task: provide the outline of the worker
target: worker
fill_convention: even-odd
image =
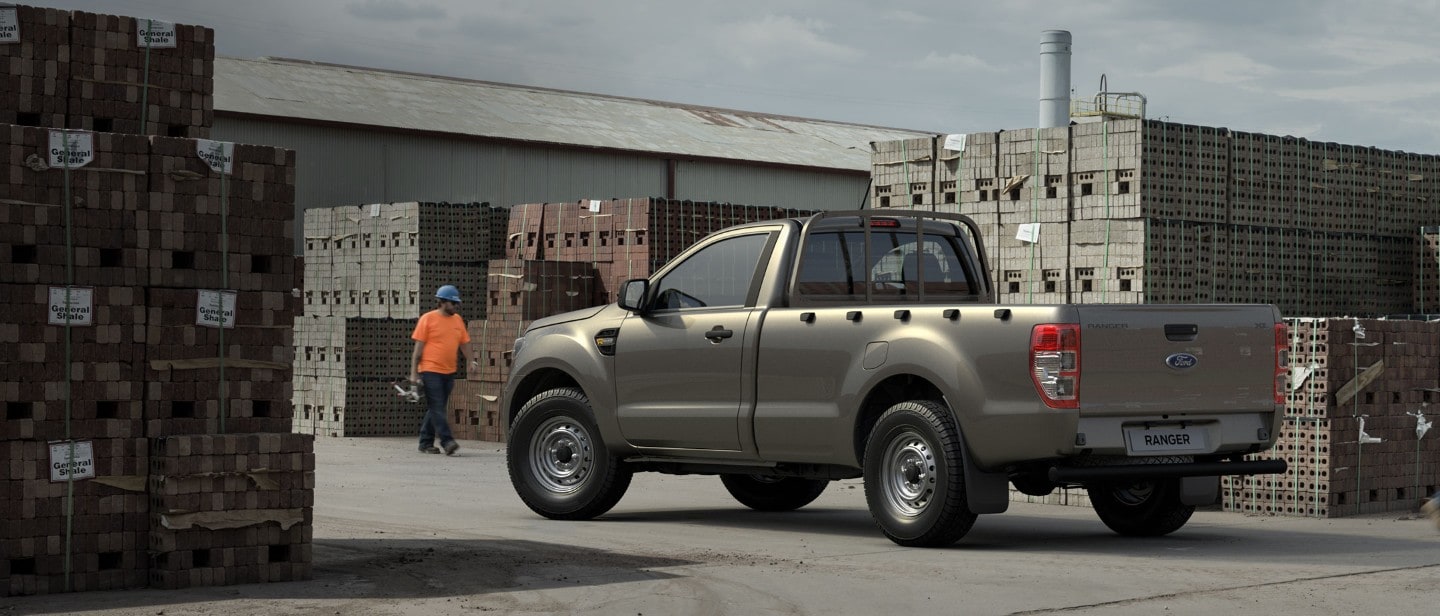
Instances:
[[[461,361],[468,361],[463,347],[471,341],[465,322],[458,312],[461,301],[459,290],[454,285],[443,285],[436,292],[437,308],[424,314],[419,320],[412,334],[415,343],[412,355],[410,382],[423,384],[427,408],[420,427],[419,451],[424,453],[454,455],[458,449],[446,416],[448,397],[452,393],[457,366],[457,353]],[[440,444],[439,449],[434,445],[437,438]]]

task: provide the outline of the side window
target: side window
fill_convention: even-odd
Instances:
[[[762,254],[770,237],[770,233],[757,233],[728,239],[715,243],[688,257],[658,282],[655,308],[660,310],[711,307],[737,307],[745,305]]]
[[[884,253],[872,268],[872,279],[876,281],[876,293],[900,295],[913,300],[920,290],[920,279],[923,274],[926,297],[948,297],[971,294],[971,290],[967,276],[959,261],[953,238],[938,236],[927,236],[923,245],[918,249],[915,234],[892,234],[890,242],[895,246]]]
[[[831,300],[852,299],[863,296],[865,280],[865,269],[862,264],[864,253],[860,234],[836,232],[814,233],[808,237],[797,280],[797,293],[814,299]]]

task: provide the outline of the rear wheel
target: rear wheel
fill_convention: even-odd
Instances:
[[[740,503],[752,509],[760,511],[791,511],[808,505],[821,495],[828,486],[829,480],[817,480],[792,477],[777,477],[761,475],[746,475],[729,474],[721,476],[722,482],[729,493]]]
[[[506,456],[512,485],[524,503],[535,512],[548,518],[574,520],[594,518],[610,510],[627,491],[633,473],[607,450],[601,438],[587,396],[578,388],[558,388],[541,393],[527,402],[512,426]]]
[[[1118,483],[1101,483],[1086,487],[1092,506],[1104,524],[1118,534],[1129,536],[1162,536],[1173,532],[1183,527],[1194,512],[1195,506],[1181,504],[1179,478]]]
[[[938,547],[952,544],[968,532],[978,516],[968,509],[965,492],[961,438],[947,407],[940,402],[928,400],[913,400],[894,405],[881,416],[867,440],[864,458],[864,485],[870,512],[886,536],[899,545],[915,547]]]

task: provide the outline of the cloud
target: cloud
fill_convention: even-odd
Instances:
[[[1391,104],[1411,100],[1429,100],[1440,97],[1440,83],[1425,81],[1409,81],[1405,82],[1349,85],[1320,88],[1283,88],[1271,90],[1276,96],[1319,102],[1357,105],[1362,104]]]
[[[1201,53],[1192,61],[1166,67],[1149,73],[1150,76],[1188,79],[1216,84],[1239,85],[1250,83],[1278,72],[1275,67],[1255,61],[1243,54],[1234,52]]]
[[[881,16],[885,20],[910,26],[922,26],[929,25],[932,21],[932,19],[918,13],[907,10],[890,10]]]
[[[932,71],[969,72],[976,71],[997,72],[1003,69],[988,63],[976,56],[969,54],[953,53],[941,54],[931,50],[924,58],[914,62],[914,69]]]
[[[363,19],[386,21],[437,20],[446,18],[446,12],[438,7],[428,4],[406,2],[402,0],[363,0],[347,4],[344,9],[353,16]]]
[[[799,60],[852,61],[862,57],[863,53],[857,49],[826,40],[821,34],[829,25],[813,19],[800,20],[787,16],[768,15],[758,20],[725,25],[717,28],[717,39],[721,48],[747,69],[766,65],[783,64]]]

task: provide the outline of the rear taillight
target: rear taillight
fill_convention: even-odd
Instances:
[[[1274,326],[1275,336],[1275,362],[1274,403],[1278,405],[1285,404],[1288,390],[1289,378],[1289,369],[1288,350],[1289,342],[1287,325],[1283,323],[1278,323]]]
[[[1080,329],[1078,324],[1040,324],[1032,329],[1030,360],[1032,379],[1037,391],[1049,408],[1079,408],[1078,389],[1080,377]]]

